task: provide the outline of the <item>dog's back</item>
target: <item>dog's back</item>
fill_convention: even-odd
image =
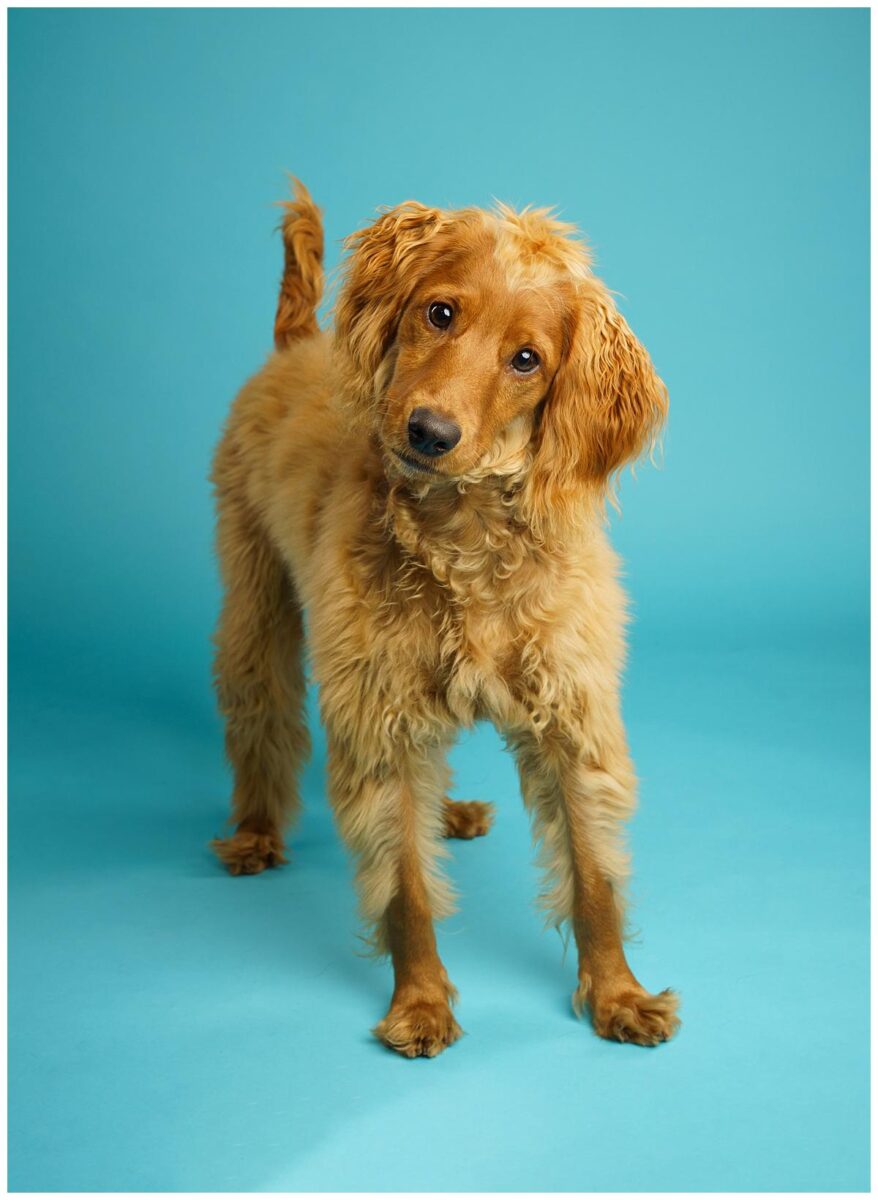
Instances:
[[[241,390],[233,404],[215,456],[211,478],[221,502],[226,495],[245,499],[262,530],[271,537],[275,526],[282,525],[284,541],[289,541],[293,529],[305,534],[314,525],[310,516],[326,483],[326,468],[334,459],[333,447],[339,443],[341,415],[329,389],[331,335],[321,330],[316,315],[324,291],[322,217],[304,185],[294,179],[294,198],[283,205],[284,215],[280,226],[284,247],[284,263],[274,327],[275,352]],[[308,546],[302,545],[296,557],[305,560]]]

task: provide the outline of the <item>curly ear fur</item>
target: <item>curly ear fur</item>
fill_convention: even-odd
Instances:
[[[393,340],[400,315],[411,293],[432,257],[424,252],[447,221],[446,214],[413,201],[408,201],[385,212],[371,225],[349,236],[344,243],[350,254],[345,271],[345,279],[335,312],[336,359],[342,384],[350,400],[370,404],[373,398],[375,375]]]
[[[542,407],[530,485],[535,510],[548,514],[553,509],[567,507],[564,501],[588,484],[602,492],[610,486],[614,473],[653,445],[667,413],[667,392],[646,351],[621,316],[603,284],[593,278],[577,284],[577,302],[568,331],[566,354]]]

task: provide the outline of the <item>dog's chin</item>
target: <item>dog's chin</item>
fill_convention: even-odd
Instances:
[[[400,475],[406,479],[423,483],[449,478],[446,472],[440,471],[437,467],[423,461],[413,454],[390,447],[386,454],[388,465],[392,473]]]

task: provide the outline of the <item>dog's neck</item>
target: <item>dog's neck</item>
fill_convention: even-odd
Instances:
[[[486,475],[476,480],[451,480],[427,486],[392,477],[388,481],[386,500],[386,527],[406,556],[422,564],[440,581],[459,593],[485,590],[486,595],[497,595],[497,580],[511,576],[529,556],[541,549],[524,517],[521,505],[523,481],[519,478]]]

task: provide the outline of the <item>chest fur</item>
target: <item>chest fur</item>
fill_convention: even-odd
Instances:
[[[443,508],[434,497],[428,511],[411,500],[391,506],[386,499],[350,541],[327,542],[320,572],[311,573],[308,606],[312,619],[312,661],[326,718],[358,739],[363,730],[384,729],[390,735],[440,741],[457,727],[485,718],[506,730],[544,726],[572,668],[572,658],[581,655],[583,620],[588,624],[584,594],[594,590],[581,556],[542,543],[522,524],[502,496],[472,497],[454,495]]]
[[[486,718],[506,727],[530,723],[535,695],[544,691],[545,659],[559,625],[557,597],[565,590],[556,565],[547,561],[543,552],[527,540],[497,536],[492,547],[481,544],[477,552],[464,546],[432,551],[412,560],[405,554],[400,564],[401,578],[420,577],[420,599],[418,620],[408,604],[397,608],[397,619],[416,631],[427,690],[456,723],[468,724]]]

